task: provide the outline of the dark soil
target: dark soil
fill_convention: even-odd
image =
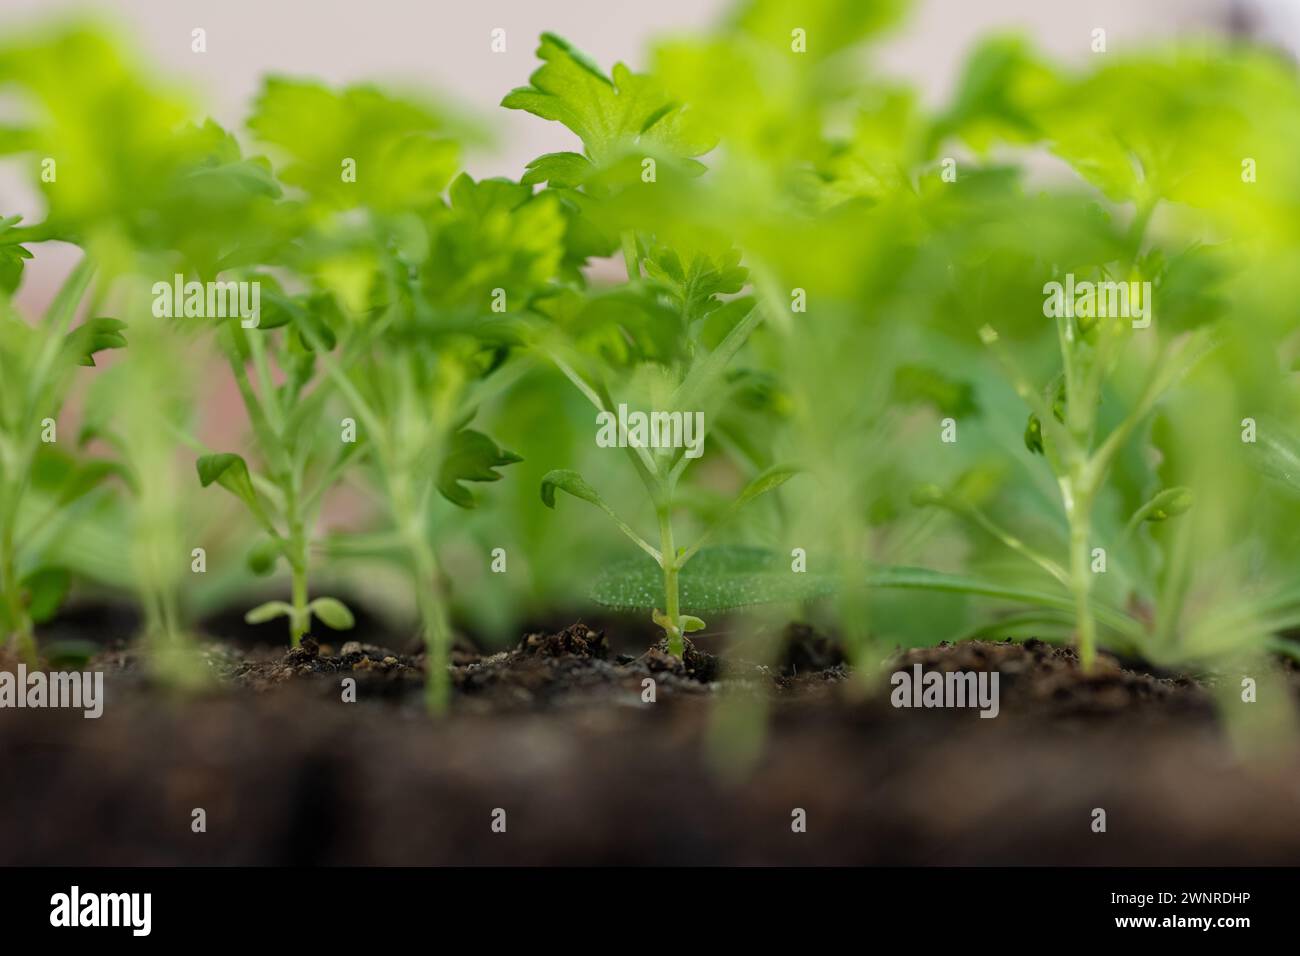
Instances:
[[[603,630],[577,624],[557,632],[529,634],[511,651],[483,657],[464,647],[454,653],[452,714],[434,721],[422,712],[423,659],[361,642],[258,653],[219,643],[205,650],[215,686],[185,701],[153,686],[135,653],[118,646],[87,665],[106,672],[107,704],[101,720],[84,720],[79,711],[0,710],[0,864],[556,864],[560,863],[1103,864],[1294,864],[1300,861],[1300,760],[1294,747],[1251,758],[1230,743],[1210,682],[1152,674],[1103,657],[1095,673],[1084,675],[1073,652],[1039,642],[945,645],[902,653],[891,669],[998,672],[1001,713],[982,720],[976,710],[894,708],[887,687],[870,694],[831,641],[796,626],[773,664],[690,645],[683,661],[658,646],[638,656],[615,654]],[[1280,665],[1274,677],[1297,698],[1300,674]],[[192,832],[192,810],[206,810],[207,832]],[[1095,807],[1106,810],[1106,833],[1092,832]],[[344,703],[344,678],[355,678],[357,703]],[[792,832],[794,811],[805,811],[807,832]],[[505,810],[506,832],[492,830],[497,809]]]

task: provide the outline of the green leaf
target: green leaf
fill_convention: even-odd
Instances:
[[[581,138],[589,158],[601,165],[639,144],[661,147],[676,155],[689,158],[711,150],[714,140],[681,105],[672,101],[653,77],[634,73],[622,63],[615,64],[611,77],[606,77],[596,65],[558,36],[544,32],[536,55],[545,63],[530,76],[530,86],[515,89],[502,100],[502,107],[524,110],[542,118],[560,122]]]
[[[65,599],[71,583],[71,575],[66,569],[44,567],[34,571],[22,578],[20,586],[27,594],[28,613],[34,622],[41,623],[52,618]]]
[[[679,571],[680,606],[686,612],[705,612],[766,603],[803,601],[832,593],[837,585],[834,576],[822,573],[792,571],[789,556],[754,547],[722,546],[702,550]],[[651,609],[664,604],[663,572],[653,561],[638,558],[611,565],[596,581],[592,595],[599,604],[624,609]]]
[[[564,287],[550,291],[533,302],[533,310],[546,317],[585,353],[594,354],[611,365],[626,366],[646,362],[668,364],[684,357],[687,341],[683,314],[673,307],[658,282],[634,282],[611,288],[587,291]]]
[[[724,301],[717,296],[734,294],[741,291],[748,279],[748,271],[740,266],[741,254],[739,250],[730,249],[714,254],[702,250],[686,256],[685,262],[676,250],[657,245],[643,261],[647,273],[667,286],[685,321],[689,324],[706,317],[723,306]]]
[[[496,288],[506,292],[506,311],[518,311],[558,274],[564,254],[565,219],[558,198],[547,190],[534,195],[531,187],[497,177],[477,181],[463,173],[452,182],[448,192],[450,203],[432,219],[429,251],[420,269],[424,295],[440,310],[462,310],[477,318],[489,315]]]
[[[558,489],[596,506],[607,514],[624,534],[653,559],[657,568],[662,558],[661,553],[642,538],[620,518],[595,490],[576,471],[559,469],[551,471],[543,476],[540,490],[543,503],[549,508],[555,509],[555,491]],[[653,605],[641,605],[648,608]]]
[[[1135,513],[1133,521],[1161,522],[1185,512],[1192,506],[1193,500],[1192,492],[1187,487],[1175,487],[1161,491]]]
[[[436,206],[459,164],[459,147],[448,135],[448,123],[426,104],[391,96],[369,85],[351,86],[335,92],[318,83],[273,76],[266,81],[248,125],[262,142],[279,147],[289,159],[280,170],[283,181],[306,190],[311,196],[341,209],[366,205],[386,213]],[[345,160],[355,162],[355,180],[350,182],[343,176]]]
[[[788,464],[773,465],[748,483],[732,505],[733,510],[738,510],[754,499],[780,486],[803,470],[797,466]]]
[[[576,471],[559,469],[548,472],[543,478],[541,484],[541,498],[546,507],[555,509],[555,492],[557,488],[573,496],[607,510],[607,505],[595,490]]]
[[[573,188],[581,185],[596,172],[596,167],[588,158],[578,153],[570,152],[557,152],[542,155],[528,163],[521,184],[528,185],[546,183],[555,188]]]
[[[885,566],[873,569],[867,573],[865,582],[868,587],[907,589],[963,594],[1009,601],[1069,612],[1075,611],[1074,597],[1064,591],[1053,592],[984,580],[964,575],[941,572],[923,568],[899,566]],[[1143,626],[1126,614],[1093,600],[1093,609],[1099,622],[1132,639],[1141,640],[1144,635]]]
[[[327,626],[334,630],[348,630],[354,627],[355,619],[351,611],[340,601],[331,597],[320,597],[311,601],[307,609],[318,618]]]
[[[202,456],[196,462],[196,467],[202,487],[206,487],[216,482],[246,503],[256,513],[261,513],[247,464],[240,455],[232,453],[220,453]]]
[[[1253,446],[1247,446],[1251,453],[1248,459],[1257,471],[1293,493],[1300,493],[1300,442],[1282,429],[1268,422],[1261,421],[1258,426],[1257,441]]]
[[[1042,433],[1042,424],[1036,414],[1030,413],[1023,436],[1024,445],[1031,453],[1041,455],[1045,454]]]
[[[264,603],[248,611],[243,619],[250,624],[262,624],[281,617],[292,617],[294,612],[291,605],[283,601],[276,600]]]
[[[684,633],[693,633],[704,629],[708,625],[701,619],[691,615],[683,615],[680,617],[681,627]]]
[[[123,321],[109,318],[95,318],[84,323],[65,337],[63,349],[63,354],[77,365],[94,367],[94,353],[102,350],[124,348],[128,344],[121,332],[128,327]]]
[[[0,245],[0,291],[10,295],[17,289],[21,281],[24,261],[33,258],[32,253],[23,246],[15,244]]]
[[[449,449],[440,468],[437,487],[440,493],[451,502],[463,508],[473,508],[476,502],[470,491],[460,483],[464,482],[490,482],[500,480],[503,476],[494,469],[523,461],[521,457],[498,447],[487,435],[470,429],[463,429],[452,436]]]

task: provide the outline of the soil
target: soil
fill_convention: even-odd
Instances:
[[[1294,864],[1300,860],[1300,761],[1294,748],[1250,758],[1229,742],[1210,681],[1153,672],[1103,656],[1094,673],[1084,674],[1073,651],[1039,642],[942,645],[898,654],[893,669],[998,672],[1001,712],[983,720],[976,710],[894,708],[887,690],[868,694],[832,640],[792,625],[777,661],[763,665],[705,635],[679,661],[658,645],[639,655],[615,653],[605,628],[578,625],[528,634],[511,651],[485,656],[464,645],[454,653],[452,713],[437,721],[423,713],[423,658],[361,641],[277,651],[216,642],[205,649],[214,686],[185,700],[153,685],[137,654],[119,642],[86,665],[106,673],[107,705],[98,721],[67,710],[0,710],[0,864],[134,865],[226,864]],[[1300,671],[1278,663],[1279,685],[1300,699]],[[356,703],[344,703],[343,678],[356,680]],[[192,832],[192,811],[206,812],[206,833]],[[1095,808],[1106,810],[1106,832],[1093,832]],[[806,833],[791,829],[798,809],[805,811]]]

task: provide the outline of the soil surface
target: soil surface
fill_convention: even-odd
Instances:
[[[997,672],[999,715],[982,719],[977,709],[894,708],[887,685],[871,694],[829,640],[793,625],[777,662],[762,665],[701,638],[680,661],[659,645],[638,656],[614,653],[604,630],[579,623],[556,632],[527,634],[514,650],[485,657],[463,646],[454,653],[452,713],[436,721],[423,712],[424,659],[358,641],[275,652],[214,643],[204,651],[213,679],[210,690],[183,700],[154,685],[138,656],[123,644],[99,654],[85,668],[105,671],[107,704],[98,721],[69,710],[0,709],[0,864],[136,865],[141,864],[1293,864],[1300,862],[1300,751],[1288,745],[1254,756],[1232,743],[1222,707],[1240,707],[1239,675],[1216,682],[1147,672],[1103,656],[1093,674],[1084,674],[1073,651],[1041,643],[967,643],[907,651],[889,664],[892,670]],[[1300,700],[1300,672],[1280,663],[1259,685]],[[192,829],[196,807],[206,814],[206,833]],[[1105,810],[1105,832],[1093,832],[1097,809]],[[355,702],[345,702],[347,677],[355,680]]]

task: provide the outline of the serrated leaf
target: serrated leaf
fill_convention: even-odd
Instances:
[[[522,461],[521,457],[498,447],[495,442],[483,433],[464,428],[451,437],[450,446],[440,468],[437,487],[440,493],[452,503],[464,508],[474,508],[475,500],[470,491],[460,483],[464,482],[489,482],[501,480],[502,475],[494,469]]]
[[[279,171],[283,180],[340,209],[366,205],[387,213],[435,206],[459,164],[459,148],[446,134],[446,121],[425,104],[398,98],[364,84],[335,91],[315,82],[273,76],[266,80],[248,124],[261,141],[279,147],[289,158]],[[344,161],[355,162],[354,182],[342,177]]]
[[[832,593],[836,587],[834,576],[812,572],[793,572],[789,556],[759,548],[734,546],[701,549],[679,572],[679,605],[686,612],[706,612],[766,603],[803,601]],[[612,564],[597,580],[592,591],[593,599],[603,605],[624,609],[651,609],[664,604],[663,573],[656,563],[644,557]]]
[[[23,246],[15,244],[0,245],[0,292],[13,293],[20,285],[25,261],[34,257],[32,253]]]
[[[524,110],[542,118],[560,122],[581,138],[589,158],[602,165],[621,151],[641,143],[657,145],[681,157],[699,156],[712,148],[714,140],[681,105],[672,101],[653,77],[634,73],[622,63],[615,64],[610,77],[563,39],[551,33],[543,33],[536,55],[545,62],[530,76],[530,86],[514,89],[501,101],[504,108]]]
[[[548,292],[533,303],[534,310],[548,318],[586,353],[594,353],[611,365],[625,366],[646,362],[670,363],[684,357],[687,342],[685,322],[682,313],[671,305],[658,282],[642,281],[605,289],[582,291],[566,287]]]
[[[748,278],[748,271],[740,265],[741,253],[733,248],[717,254],[697,250],[683,259],[675,249],[657,245],[643,261],[647,273],[667,286],[685,321],[689,324],[707,317],[723,306],[724,301],[717,296],[736,294],[741,291]]]
[[[121,332],[128,327],[123,321],[109,318],[95,318],[84,323],[65,337],[63,349],[63,354],[74,363],[83,366],[95,366],[94,354],[99,351],[126,347],[127,341]]]
[[[570,152],[557,152],[542,155],[528,163],[521,184],[528,185],[545,183],[554,188],[573,188],[581,185],[597,171],[595,165],[586,157],[578,153]]]
[[[330,597],[320,597],[311,601],[308,607],[309,611],[319,619],[327,626],[334,630],[348,630],[354,627],[355,619],[351,611],[340,600]]]

